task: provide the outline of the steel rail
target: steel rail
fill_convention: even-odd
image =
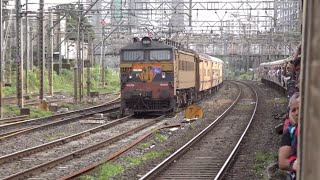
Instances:
[[[48,121],[54,119],[67,117],[66,116],[77,114],[85,111],[97,109],[102,107],[111,103],[113,103],[119,100],[119,98],[113,100],[108,102],[101,105],[94,106],[87,108],[82,109],[69,112],[59,114],[50,116],[33,119],[31,119],[27,121],[19,123],[20,122],[14,123],[12,123],[4,125],[0,125],[0,129],[7,129],[9,127],[19,125],[37,124],[38,124],[44,121]]]
[[[214,179],[215,180],[223,179],[222,178],[223,176],[225,171],[232,161],[231,161],[234,157],[239,148],[241,143],[249,128],[254,118],[257,108],[259,102],[258,95],[255,89],[250,85],[246,83],[240,82],[250,87],[255,94],[256,101],[254,110],[251,117],[249,122],[246,128],[242,134],[239,140],[236,145],[233,149],[229,156],[223,165]]]
[[[205,136],[215,125],[229,113],[238,102],[242,93],[241,89],[238,84],[235,83],[237,86],[239,90],[238,96],[237,97],[231,105],[215,120],[203,130],[193,138],[180,148],[163,161],[155,167],[142,177],[141,176],[140,180],[148,179],[152,179],[155,178],[157,174],[158,174],[162,171],[169,165],[174,162],[177,158],[181,157],[184,153],[188,151],[188,149]]]
[[[129,145],[110,155],[106,158],[98,162],[86,167],[81,169],[66,176],[59,178],[59,180],[65,180],[78,177],[86,173],[102,164],[112,160],[118,157],[125,152],[126,152],[138,144],[142,141],[154,134],[156,132],[162,129],[169,128],[178,127],[182,125],[180,124],[176,124],[172,125],[162,126],[161,127],[154,129],[136,139],[136,140]]]
[[[73,140],[79,139],[83,137],[87,134],[93,134],[99,131],[104,130],[111,127],[124,122],[128,120],[131,116],[127,116],[113,121],[109,123],[93,128],[84,131],[73,135],[50,142],[37,146],[26,149],[16,152],[0,157],[0,164],[7,163],[11,161],[16,160],[37,152],[43,151],[47,149],[67,143]]]
[[[22,129],[15,130],[7,132],[0,134],[0,141],[19,135],[23,133],[30,132],[34,130],[38,130],[38,129],[55,125],[58,125],[70,122],[77,120],[82,117],[86,117],[100,112],[107,112],[115,110],[113,109],[117,109],[120,107],[119,102],[120,101],[115,101],[104,105],[96,106],[92,108],[88,108],[84,110],[79,110],[75,111],[70,114],[67,113],[63,115],[65,116],[60,116],[60,114],[57,116],[52,116],[46,117],[42,119],[40,120],[44,121],[43,119],[48,120],[55,120],[59,118],[61,118],[61,120],[56,121],[47,123],[40,125],[33,125],[31,124],[32,127],[25,127]],[[31,121],[29,120],[25,120],[27,121],[18,122],[16,122],[21,124],[23,123]],[[7,127],[6,124],[2,126],[0,126],[1,127]],[[10,123],[12,124],[8,124],[8,125],[17,124],[15,123]],[[34,119],[37,120],[39,119]]]
[[[107,145],[111,144],[131,135],[148,127],[158,122],[163,119],[166,116],[164,115],[161,116],[156,118],[140,126],[128,131],[116,136],[98,143],[82,149],[76,151],[50,161],[49,162],[38,165],[35,167],[30,168],[26,170],[12,175],[4,178],[3,180],[12,179],[24,179],[28,177],[32,176],[38,173],[42,173],[47,170],[54,167],[59,164],[73,159],[78,158],[83,155],[99,149]]]
[[[28,115],[23,115],[21,116],[17,116],[9,117],[1,119],[0,120],[0,124],[12,123],[13,122],[26,120],[28,117]]]
[[[87,113],[80,115],[62,119],[62,120],[57,121],[40,125],[36,125],[32,127],[15,130],[10,132],[5,132],[7,133],[0,134],[0,141],[11,138],[24,133],[28,133],[32,131],[37,130],[44,128],[51,127],[49,126],[59,125],[72,122],[77,120],[80,118],[84,118],[97,113],[102,112],[106,112],[113,111],[120,108],[119,104],[118,106],[104,109],[98,111],[94,111],[89,113]]]

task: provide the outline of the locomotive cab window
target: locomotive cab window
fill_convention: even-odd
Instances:
[[[126,61],[140,61],[144,59],[143,54],[144,56],[144,51],[123,51],[123,60]]]
[[[150,50],[150,58],[151,62],[153,60],[169,60],[173,59],[171,57],[171,51],[169,50]]]

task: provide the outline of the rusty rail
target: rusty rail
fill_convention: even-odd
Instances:
[[[22,125],[23,129],[19,129],[9,130],[0,134],[0,141],[6,139],[13,137],[17,135],[35,130],[46,127],[54,125],[57,125],[74,121],[80,118],[81,117],[86,117],[100,112],[113,111],[114,109],[118,109],[120,107],[118,103],[119,103],[118,99],[114,100],[106,103],[102,105],[92,107],[84,109],[60,114],[46,117],[28,120],[21,122],[12,123],[3,125],[0,125],[0,129],[4,129],[9,127],[13,127],[18,125],[18,129],[20,125],[21,127]]]
[[[27,177],[29,177],[38,173],[42,173],[48,169],[52,168],[59,164],[73,159],[79,157],[83,155],[99,149],[105,146],[120,140],[135,133],[144,129],[158,122],[164,118],[165,116],[163,115],[150,121],[138,127],[111,138],[98,143],[82,149],[68,154],[61,157],[55,159],[46,163],[41,164],[37,166],[18,173],[12,175],[4,178],[5,179],[24,179]]]

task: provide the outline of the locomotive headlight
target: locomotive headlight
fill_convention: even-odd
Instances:
[[[130,79],[132,79],[132,75],[130,73],[129,78]]]
[[[162,72],[162,78],[164,79],[166,76],[165,72]]]
[[[151,38],[147,37],[143,37],[142,40],[141,40],[143,45],[147,45],[151,44]]]

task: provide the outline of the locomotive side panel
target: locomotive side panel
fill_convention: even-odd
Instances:
[[[195,75],[196,67],[195,54],[185,52],[181,51],[177,51],[178,53],[178,55],[176,57],[175,63],[177,67],[177,68],[175,73],[177,73],[176,78],[177,76],[176,83],[176,89],[185,89],[194,88],[196,84],[196,79]]]

